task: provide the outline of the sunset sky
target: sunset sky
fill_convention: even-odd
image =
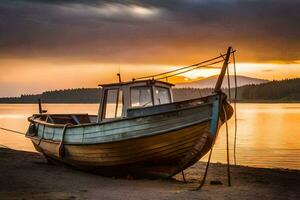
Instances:
[[[120,70],[124,80],[129,80],[134,77],[153,74],[170,70],[216,56],[225,52],[229,44],[237,50],[237,68],[239,74],[268,80],[300,77],[300,11],[300,0],[167,0],[117,1],[80,0],[0,0],[0,97],[7,96],[18,96],[22,94],[40,93],[46,90],[85,87],[95,87],[100,83],[104,83],[117,81],[116,73]],[[185,74],[187,78],[207,77],[218,73],[217,69],[203,70]]]

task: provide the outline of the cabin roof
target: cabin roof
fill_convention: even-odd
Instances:
[[[118,86],[127,85],[139,83],[143,83],[143,82],[147,84],[152,84],[159,83],[171,86],[174,86],[174,84],[162,81],[161,81],[150,79],[146,80],[136,80],[138,81],[134,80],[125,82],[113,83],[105,84],[101,84],[97,85],[103,87]]]

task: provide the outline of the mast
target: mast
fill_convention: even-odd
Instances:
[[[224,62],[220,73],[218,77],[218,79],[215,86],[214,92],[220,92],[221,90],[222,83],[226,72],[226,68],[227,69],[230,56],[232,49],[232,47],[228,47],[228,48]]]

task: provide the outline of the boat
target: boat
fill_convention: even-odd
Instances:
[[[49,162],[62,163],[79,169],[97,173],[107,176],[130,175],[135,177],[164,178],[169,178],[193,165],[211,149],[217,139],[219,128],[233,115],[233,109],[227,100],[226,94],[222,92],[221,87],[232,50],[231,46],[223,56],[223,64],[213,93],[204,97],[177,102],[173,102],[172,88],[173,84],[153,78],[114,83],[101,85],[102,93],[98,115],[80,114],[48,114],[41,111],[39,114],[34,114],[28,118],[30,124],[26,135],[32,142],[36,150],[42,153]]]

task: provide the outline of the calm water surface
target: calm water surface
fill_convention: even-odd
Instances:
[[[300,169],[300,104],[245,104],[237,104],[238,127],[237,144],[237,160],[238,164],[259,167],[285,168]],[[37,105],[27,104],[0,104],[0,126],[3,127],[25,132],[28,126],[27,117],[37,112]],[[83,113],[96,114],[98,109],[98,104],[45,104],[43,109],[47,109],[49,113]],[[35,151],[30,141],[24,137],[24,136],[0,130],[0,145],[19,150],[31,151]],[[226,159],[226,155],[225,146],[226,142],[225,133],[225,125],[221,129],[213,152],[212,161],[225,163]],[[234,121],[232,118],[229,122],[231,159],[232,161],[234,130]],[[201,160],[207,160],[206,156]]]

